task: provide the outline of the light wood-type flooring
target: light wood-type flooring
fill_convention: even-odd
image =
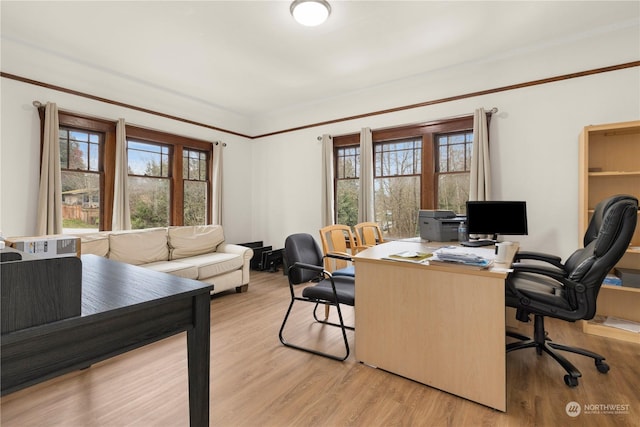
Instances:
[[[607,375],[598,373],[592,360],[576,355],[568,356],[584,374],[577,388],[568,388],[563,381],[564,370],[548,356],[537,356],[532,348],[507,354],[507,412],[503,413],[357,362],[353,352],[345,362],[338,362],[282,346],[278,340],[278,331],[289,300],[286,276],[280,273],[253,272],[248,292],[240,294],[230,293],[214,297],[211,302],[211,425],[223,427],[266,426],[495,426],[640,426],[640,345],[584,334],[579,325],[555,320],[547,320],[547,330],[554,341],[585,347],[605,355],[612,369]],[[1,422],[2,427],[56,426],[188,426],[186,335],[181,334],[89,367],[1,398]],[[312,323],[309,303],[304,308],[296,311],[286,334],[290,340],[313,338],[311,344],[339,350],[336,329]],[[583,413],[571,418],[565,409],[570,402],[576,402]],[[348,320],[353,320],[353,311],[346,309]],[[351,344],[357,331],[348,333]]]

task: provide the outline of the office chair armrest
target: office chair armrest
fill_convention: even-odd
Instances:
[[[566,274],[564,270],[559,268],[552,267],[548,267],[540,265],[524,264],[519,263],[512,266],[515,273],[527,273],[538,274],[546,276],[563,283],[566,281]]]
[[[315,271],[323,274],[327,273],[323,267],[321,266],[299,262],[297,262],[292,266],[289,268],[300,268]]]
[[[325,255],[325,257],[326,257],[339,259],[348,261],[352,261],[352,256],[347,253],[341,252],[330,252]]]
[[[557,256],[549,254],[539,252],[523,251],[518,251],[514,258],[514,263],[523,260],[532,260],[545,262],[551,264],[560,269],[565,269],[561,262],[561,258]]]

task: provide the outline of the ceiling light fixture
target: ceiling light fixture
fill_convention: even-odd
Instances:
[[[290,11],[295,20],[299,23],[306,26],[316,26],[325,22],[331,13],[331,8],[329,4],[326,0],[294,0],[290,7]]]

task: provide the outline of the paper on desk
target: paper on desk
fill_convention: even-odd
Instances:
[[[496,257],[494,250],[485,248],[451,247],[446,246],[439,249],[434,253],[439,259],[463,262],[469,262],[471,263],[481,261],[493,261]]]
[[[394,254],[392,254],[385,258],[384,259],[413,262],[416,263],[421,263],[431,257],[433,253],[427,252],[408,251],[404,251]]]
[[[495,250],[493,249],[478,247],[445,246],[437,250],[436,254],[442,253],[446,254],[450,254],[454,256],[462,256],[479,257],[483,258],[487,260],[495,260],[496,257]]]
[[[640,323],[635,322],[610,316],[609,315],[603,323],[603,325],[625,330],[636,333],[640,333]]]

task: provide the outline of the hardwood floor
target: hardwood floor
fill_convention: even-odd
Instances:
[[[547,320],[547,329],[555,341],[587,348],[605,355],[612,370],[606,375],[598,373],[590,359],[575,355],[568,356],[584,374],[578,387],[571,389],[564,385],[562,368],[548,356],[537,357],[534,350],[521,350],[507,355],[508,412],[503,413],[371,367],[356,362],[353,353],[342,363],[282,346],[278,340],[278,330],[289,301],[286,277],[280,273],[253,272],[248,293],[220,295],[212,299],[211,424],[217,426],[553,426],[569,425],[590,426],[640,426],[640,345],[583,334],[579,326],[552,320]],[[71,374],[1,397],[1,426],[187,426],[188,420],[186,336],[181,334]],[[290,340],[313,338],[309,343],[339,350],[340,343],[336,328],[320,326],[311,322],[310,305],[303,310],[297,310],[286,333]],[[583,413],[574,418],[568,416],[565,408],[569,402],[578,402]],[[618,405],[619,414],[609,413],[603,405]],[[349,332],[350,342],[354,341],[354,332]],[[348,312],[348,321],[353,320],[353,312]]]

